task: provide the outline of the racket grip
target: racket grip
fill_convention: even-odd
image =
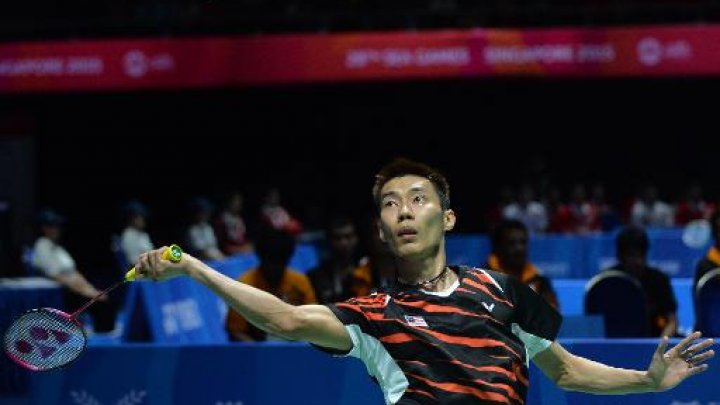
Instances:
[[[181,248],[178,245],[174,244],[164,250],[162,254],[162,260],[168,260],[174,263],[177,263],[181,261],[183,252]],[[136,269],[137,268],[133,267],[126,273],[125,277],[125,281],[136,281]]]

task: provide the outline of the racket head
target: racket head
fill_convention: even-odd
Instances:
[[[65,312],[51,308],[41,308],[28,311],[19,316],[6,331],[4,337],[4,349],[7,356],[19,366],[34,371],[46,371],[56,369],[67,365],[76,360],[85,349],[87,342],[87,336],[81,324]]]

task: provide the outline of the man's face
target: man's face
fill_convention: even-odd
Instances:
[[[136,228],[141,230],[145,228],[146,224],[145,218],[141,215],[134,215],[131,220],[131,222],[132,226]]]
[[[513,270],[521,270],[527,262],[528,252],[528,236],[526,232],[520,229],[509,229],[504,231],[500,241],[500,247],[498,252],[499,258],[503,266]]]
[[[392,251],[401,258],[406,259],[424,258],[436,253],[444,236],[444,232],[450,230],[454,225],[456,219],[452,210],[443,211],[440,198],[433,185],[429,180],[423,177],[412,175],[393,178],[383,185],[380,194],[380,236],[383,241],[387,242]]]
[[[353,256],[358,243],[358,238],[353,225],[349,224],[332,229],[330,233],[330,245],[333,252],[337,255],[343,257],[348,258]]]
[[[646,266],[646,253],[640,250],[628,250],[628,251],[620,253],[619,258],[620,263],[625,270],[633,274],[637,275],[641,274],[644,270]]]
[[[50,225],[44,225],[42,228],[42,233],[49,239],[55,241],[59,240],[61,235],[61,229],[58,225],[52,224],[48,224]]]

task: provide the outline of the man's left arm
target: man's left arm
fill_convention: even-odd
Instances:
[[[616,368],[572,354],[562,347],[558,342],[554,342],[546,349],[538,353],[532,360],[542,371],[562,389],[597,394],[620,394],[665,391],[676,386],[689,377],[706,370],[708,366],[705,362],[714,356],[714,350],[706,350],[714,344],[713,339],[707,339],[696,344],[691,344],[701,335],[697,331],[684,339],[667,352],[668,337],[663,338],[652,357],[648,370],[644,371]]]

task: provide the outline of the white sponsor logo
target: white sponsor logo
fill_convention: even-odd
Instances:
[[[485,302],[481,302],[481,303],[485,308],[488,312],[492,312],[495,306],[495,303],[489,304]]]
[[[673,61],[689,60],[693,57],[692,46],[687,41],[681,40],[676,40],[663,42],[653,37],[645,37],[639,41],[636,48],[639,61],[644,65],[649,66],[655,66],[666,60],[675,60]]]
[[[175,61],[172,55],[165,53],[154,55],[147,55],[143,52],[139,50],[131,50],[125,54],[122,61],[125,73],[132,78],[141,78],[151,72],[160,72],[173,70],[175,66]]]
[[[138,391],[132,390],[131,391],[112,403],[116,405],[138,405],[143,404],[147,392],[143,390]],[[98,400],[91,394],[84,390],[78,391],[71,391],[70,396],[74,404],[79,405],[103,405],[103,403]]]
[[[0,59],[0,77],[37,77],[60,76],[94,76],[101,75],[104,71],[104,64],[102,58],[93,56],[70,56],[68,57],[23,58],[19,59]]]
[[[470,64],[470,50],[466,47],[461,46],[457,47],[429,48],[420,47],[418,48],[396,48],[374,49],[352,49],[347,52],[345,58],[345,66],[350,69],[360,69],[375,65],[386,68],[423,67],[456,66],[464,66]]]
[[[203,321],[197,303],[194,299],[189,298],[184,300],[167,303],[161,306],[163,329],[166,335],[173,335],[183,331],[188,331],[203,328]]]
[[[148,62],[147,58],[143,52],[138,50],[133,50],[126,53],[123,59],[123,64],[125,69],[125,73],[129,76],[134,78],[138,78],[143,76],[147,73],[148,69]]]
[[[637,47],[637,51],[638,57],[641,63],[647,66],[654,66],[661,62],[663,54],[663,46],[656,38],[648,37],[638,42]]]
[[[488,45],[483,50],[484,62],[489,65],[523,65],[540,63],[541,64],[571,64],[575,63],[586,64],[609,63],[615,61],[616,53],[614,45],[610,43],[589,43],[580,45],[568,44],[511,45]]]

